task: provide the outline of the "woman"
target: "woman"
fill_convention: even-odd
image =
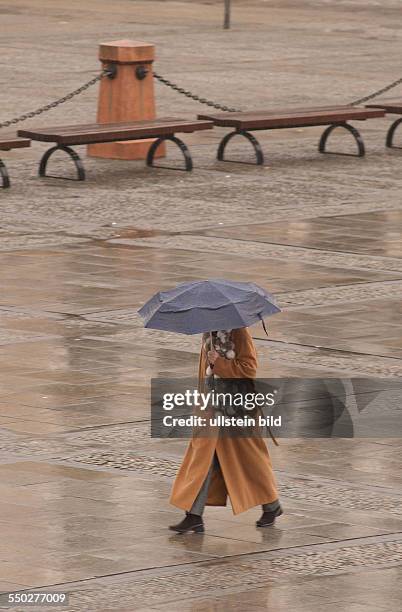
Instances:
[[[276,517],[282,514],[272,467],[268,451],[264,439],[260,437],[229,437],[216,435],[212,437],[192,437],[173,486],[170,503],[186,511],[186,516],[180,523],[170,526],[171,530],[181,533],[189,531],[204,532],[204,526],[202,517],[205,505],[225,506],[229,495],[234,515],[258,505],[262,506],[263,514],[256,524],[259,528],[274,524]],[[201,352],[199,366],[200,387],[209,373],[221,378],[235,378],[252,379],[256,377],[257,363],[256,351],[249,331],[246,327],[226,332],[213,333],[213,346],[205,346],[206,335]],[[223,347],[221,339],[225,333],[230,333],[231,348]]]

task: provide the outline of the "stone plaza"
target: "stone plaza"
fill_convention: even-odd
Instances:
[[[70,593],[66,612],[158,611],[399,612],[402,607],[402,443],[399,430],[393,438],[283,439],[277,448],[268,440],[285,513],[272,528],[256,529],[259,508],[234,516],[229,508],[206,508],[206,534],[173,535],[166,527],[181,516],[168,502],[171,485],[185,449],[185,441],[150,438],[150,378],[193,376],[197,370],[200,337],[145,330],[136,310],[153,294],[181,282],[215,277],[254,282],[273,292],[283,312],[268,320],[268,339],[259,324],[251,329],[258,351],[260,377],[380,377],[394,380],[402,375],[402,152],[385,148],[385,138],[392,116],[358,123],[368,151],[364,158],[320,155],[316,147],[323,128],[280,130],[258,134],[266,156],[264,166],[217,162],[215,153],[225,128],[185,135],[196,166],[191,173],[146,167],[143,161],[84,158],[88,179],[84,183],[37,177],[37,166],[46,144],[0,154],[10,171],[11,189],[0,190],[0,509],[0,593],[31,590]],[[398,60],[402,45],[399,0],[233,0],[231,30],[222,30],[223,4],[220,0],[0,0],[2,84],[0,92],[0,122],[34,109],[68,93],[100,72],[96,53],[101,42],[128,38],[156,44],[155,71],[195,94],[240,109],[347,104],[401,77]],[[17,127],[82,123],[96,120],[97,89],[96,85],[74,99]],[[158,116],[193,118],[207,108],[156,82]],[[240,138],[230,144],[233,159],[248,160],[253,151]],[[332,143],[352,153],[354,142],[341,132]],[[55,157],[52,166],[61,172],[71,169],[65,159]],[[169,162],[180,163],[179,155],[168,147]],[[396,100],[402,96],[401,86],[386,95]],[[14,610],[47,609],[15,605]]]

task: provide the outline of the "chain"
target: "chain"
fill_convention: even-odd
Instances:
[[[102,79],[106,75],[110,74],[110,69],[106,69],[78,88],[60,98],[33,111],[21,115],[9,120],[0,123],[0,129],[12,125],[19,123],[53,109],[77,96],[82,93]],[[181,87],[162,76],[156,73],[153,73],[154,78],[179,93],[202,104],[227,112],[241,112],[240,109],[232,108],[201,97]],[[402,77],[388,85],[366,96],[356,100],[350,103],[351,106],[357,106],[375,98],[389,91],[402,83]]]
[[[110,72],[106,69],[75,90],[58,99],[35,110],[21,115],[12,119],[0,123],[0,129],[15,124],[19,123],[53,109],[77,96],[95,84]]]
[[[153,73],[153,75],[158,81],[162,83],[181,94],[202,104],[218,109],[228,112],[241,112],[239,109],[233,108],[220,104],[199,96],[185,89],[180,87],[176,84],[156,73]]]
[[[349,104],[353,106],[354,106],[362,104],[379,96],[385,93],[402,83],[402,78],[400,78],[386,86],[381,89],[374,92],[373,93],[354,101]]]
[[[199,96],[181,87],[158,74],[154,73],[155,78],[162,83],[181,94],[202,104],[228,112],[241,112],[239,109],[228,107]],[[390,84],[366,96],[356,100],[350,103],[351,106],[357,106],[375,98],[389,91],[402,83],[402,78],[400,78]]]
[[[241,112],[240,109],[232,108],[201,97],[181,87],[158,74],[154,73],[155,78],[162,83],[181,94],[202,104],[228,112]],[[402,83],[402,78],[400,78],[390,84],[366,96],[356,100],[350,103],[351,106],[356,106],[365,103],[389,91]]]

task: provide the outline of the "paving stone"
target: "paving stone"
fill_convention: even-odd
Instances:
[[[211,251],[218,254],[233,250],[239,256],[261,259],[286,259],[291,261],[311,263],[318,266],[331,267],[337,266],[348,269],[396,270],[401,273],[402,267],[401,259],[390,257],[380,257],[369,254],[363,255],[358,255],[354,253],[345,253],[319,249],[311,249],[300,247],[295,247],[290,245],[266,244],[252,240],[242,241],[221,237],[217,240],[216,238],[196,235],[180,235],[182,236],[157,237],[126,239],[110,239],[110,244],[130,246],[135,247],[144,246],[167,249],[171,248],[202,252]]]
[[[302,554],[271,559],[256,559],[243,562],[238,560],[229,565],[216,561],[198,565],[196,573],[177,570],[166,575],[162,574],[154,577],[132,577],[128,580],[123,579],[115,585],[104,586],[102,589],[95,591],[90,588],[71,594],[71,603],[95,609],[104,601],[119,597],[120,603],[124,605],[130,601],[138,606],[166,601],[171,597],[183,599],[189,598],[195,591],[199,597],[208,595],[212,588],[224,592],[239,588],[244,591],[252,587],[272,585],[285,581],[290,575],[294,578],[312,576],[325,576],[348,570],[354,572],[361,568],[375,568],[388,563],[400,565],[402,544],[398,542],[387,542],[373,545],[341,547],[333,551]]]

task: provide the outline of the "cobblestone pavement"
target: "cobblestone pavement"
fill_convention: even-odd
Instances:
[[[187,136],[197,169],[191,174],[144,168],[143,162],[84,159],[89,178],[84,184],[36,178],[37,164],[44,145],[3,153],[11,174],[12,188],[1,193],[0,244],[0,523],[2,530],[0,557],[0,591],[36,588],[70,592],[68,611],[169,611],[274,610],[278,612],[400,612],[402,595],[402,445],[399,438],[371,439],[284,440],[271,450],[285,512],[274,528],[259,531],[253,526],[259,509],[234,517],[228,508],[208,508],[206,535],[171,536],[165,527],[179,516],[166,500],[184,449],[184,441],[149,438],[149,381],[152,376],[192,376],[196,369],[200,339],[144,330],[135,311],[154,291],[188,280],[215,276],[254,281],[274,291],[284,311],[270,322],[268,340],[258,326],[252,329],[260,357],[260,376],[346,376],[395,378],[402,375],[401,153],[383,149],[390,117],[360,125],[367,147],[366,159],[318,155],[319,128],[260,133],[267,161],[263,168],[214,161],[222,129]],[[50,102],[97,74],[97,44],[103,40],[134,38],[157,44],[157,70],[171,80],[206,97],[243,109],[280,105],[345,103],[399,78],[397,58],[402,50],[399,0],[233,1],[233,30],[222,32],[222,2],[217,0],[169,2],[125,0],[0,0],[2,75],[0,121]],[[79,98],[25,125],[83,122],[94,119],[97,90],[93,87]],[[193,116],[204,108],[157,84],[158,114]],[[245,143],[233,142],[231,154],[244,161],[249,153]],[[53,160],[56,169],[67,170],[62,160]],[[333,145],[350,146],[346,136]]]

